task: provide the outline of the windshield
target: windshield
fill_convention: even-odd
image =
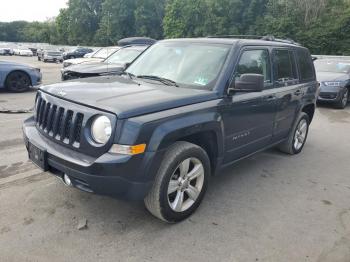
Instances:
[[[350,61],[345,61],[325,60],[319,59],[321,60],[316,60],[314,64],[315,64],[316,71],[320,72],[324,72],[343,73],[349,73],[350,71]]]
[[[228,54],[230,47],[229,45],[181,42],[162,42],[152,46],[127,69],[127,72],[136,76],[142,76],[146,75],[151,76],[155,76],[171,80],[177,83],[178,85],[196,88],[212,88],[214,85]]]
[[[110,55],[117,50],[119,49],[117,48],[103,48],[99,50],[92,55],[93,58],[101,58],[105,59],[106,58]]]
[[[112,64],[124,64],[132,62],[141,52],[142,54],[143,49],[128,48],[124,48],[119,50],[106,59],[105,62]]]

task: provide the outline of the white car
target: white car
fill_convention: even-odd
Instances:
[[[75,65],[83,63],[96,62],[101,62],[116,51],[120,49],[120,47],[116,46],[112,46],[114,47],[105,47],[100,49],[93,53],[92,53],[91,57],[87,57],[64,60],[63,65],[64,68],[72,65]]]
[[[33,52],[31,50],[27,49],[19,49],[18,51],[18,55],[21,56],[33,56]]]

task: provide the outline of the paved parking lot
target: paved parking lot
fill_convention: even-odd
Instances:
[[[21,123],[30,114],[0,114],[0,261],[227,261],[350,261],[350,106],[345,110],[338,110],[323,106],[317,110],[303,154],[291,157],[272,149],[254,156],[224,170],[220,176],[213,178],[208,192],[200,208],[190,219],[175,225],[167,225],[152,217],[140,203],[129,203],[109,198],[89,194],[63,186],[62,182],[36,168],[29,162],[22,142]],[[32,107],[35,91],[22,94],[0,93],[0,108],[23,109]],[[42,69],[45,84],[59,81],[60,64],[45,64],[32,58],[0,57],[4,59],[35,65]],[[87,229],[77,230],[79,222],[87,220]]]

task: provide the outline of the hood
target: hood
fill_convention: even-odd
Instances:
[[[45,92],[64,99],[92,107],[115,113],[120,118],[128,118],[136,116],[160,111],[187,105],[212,100],[218,98],[218,94],[212,91],[207,90],[189,89],[167,86],[159,84],[152,84],[139,80],[132,80],[125,77],[117,76],[107,76],[103,77],[99,77],[83,79],[50,85],[39,88]]]
[[[344,73],[328,72],[317,72],[317,79],[319,82],[332,81],[346,81],[350,79],[350,78],[349,74]]]
[[[72,65],[84,63],[89,63],[100,62],[104,60],[103,58],[78,58],[74,59],[69,59],[64,61],[72,64]]]
[[[123,69],[124,65],[122,64],[109,64],[101,62],[95,62],[90,63],[84,63],[76,65],[72,65],[72,66],[66,68],[65,70],[68,71],[85,74],[90,74],[88,73],[95,74],[100,74],[104,73],[120,71]]]
[[[12,67],[25,68],[35,68],[29,65],[19,63],[15,62],[4,61],[0,61],[0,66],[8,66]]]

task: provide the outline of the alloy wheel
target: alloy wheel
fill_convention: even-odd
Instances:
[[[342,103],[344,107],[347,105],[348,100],[349,90],[347,89],[346,88],[342,98]]]
[[[167,192],[168,198],[168,202],[172,210],[176,212],[183,212],[187,210],[195,203],[199,196],[202,190],[204,182],[204,168],[202,163],[199,159],[195,158],[187,158],[179,164],[173,173],[170,179]]]
[[[294,137],[294,146],[295,150],[300,150],[300,149],[304,144],[306,139],[308,128],[308,124],[306,120],[304,119],[302,119],[299,123],[296,130]]]

